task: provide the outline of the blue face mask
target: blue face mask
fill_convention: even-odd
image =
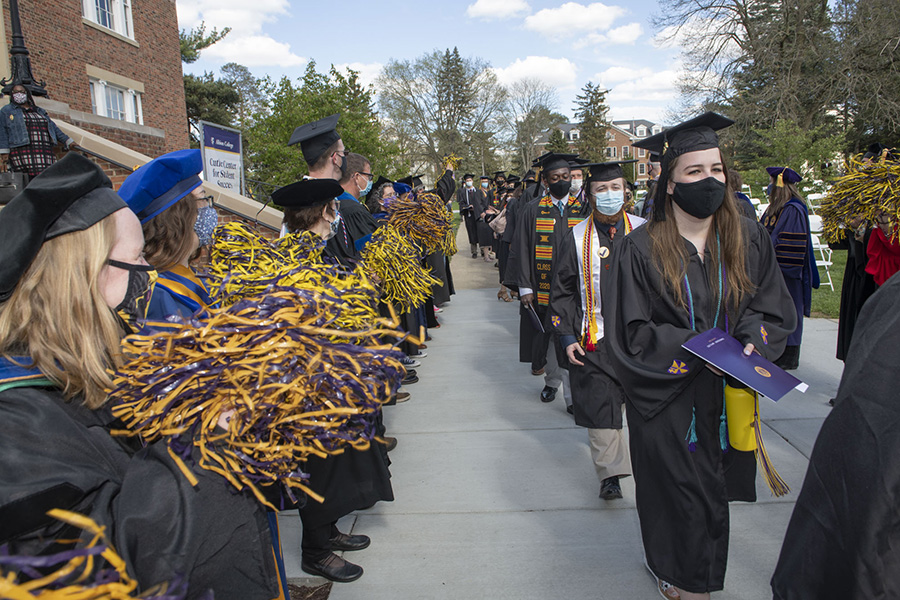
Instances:
[[[368,180],[368,182],[365,188],[360,191],[360,196],[364,196],[368,194],[371,190],[373,186],[373,182],[372,180]]]
[[[773,191],[774,186],[771,183],[767,186],[766,191],[767,196],[771,196]]]
[[[200,246],[211,246],[213,239],[213,233],[218,221],[218,216],[215,208],[211,207],[203,207],[198,210],[198,215],[194,225],[194,230],[198,237]]]
[[[608,190],[593,195],[595,206],[600,213],[607,216],[612,216],[617,214],[621,209],[624,204],[624,190]]]
[[[335,213],[335,219],[330,223],[331,233],[329,237],[333,237],[338,233],[341,221],[341,216],[340,212],[336,210]]]

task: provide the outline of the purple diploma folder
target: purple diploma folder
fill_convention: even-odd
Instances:
[[[755,352],[748,356],[743,354],[743,346],[739,341],[717,328],[713,328],[696,336],[681,346],[761,394],[776,401],[795,388],[804,393],[809,386]]]

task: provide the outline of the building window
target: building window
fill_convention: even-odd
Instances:
[[[658,125],[654,125],[652,128],[652,132],[654,135],[661,132],[662,131],[662,127]]]
[[[645,128],[643,125],[638,127],[636,131],[636,135],[640,137],[645,137],[647,134],[646,126]]]
[[[644,163],[639,163],[638,166],[638,174],[642,176],[646,175],[646,164]]]
[[[92,111],[97,115],[138,124],[143,124],[141,94],[135,90],[119,87],[102,80],[92,78],[89,83],[92,103]]]
[[[606,149],[606,154],[607,158],[616,158],[617,156],[617,148],[614,146],[608,146]]]
[[[579,138],[579,132],[576,130],[572,130],[570,133],[570,140],[573,141],[577,141]]]
[[[607,132],[606,135],[606,139],[609,140],[614,140],[614,134],[611,132]]]
[[[622,146],[622,156],[623,158],[627,158],[629,155],[629,146]]]
[[[82,0],[82,13],[84,18],[130,39],[134,39],[131,4],[133,0]]]
[[[646,150],[643,148],[639,148],[638,150],[638,154],[639,158],[644,158],[646,155]]]

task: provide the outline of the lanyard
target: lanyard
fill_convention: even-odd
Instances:
[[[721,258],[721,245],[718,231],[716,231],[717,249],[717,258],[719,266],[718,279],[717,305],[714,320],[713,327],[717,327],[718,320],[722,305],[724,293],[723,294],[725,277],[724,273],[724,265]],[[686,272],[685,271],[684,280],[685,291],[687,295],[689,316],[692,330],[696,331],[695,315],[690,283]],[[726,334],[728,327],[728,317],[726,312],[725,320]]]

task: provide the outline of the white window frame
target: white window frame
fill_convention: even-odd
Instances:
[[[642,176],[646,175],[646,163],[638,163],[638,173],[641,177]]]
[[[104,80],[91,77],[89,81],[92,103],[92,109],[97,115],[127,122],[143,125],[142,106],[142,94],[136,90],[108,83]],[[110,92],[118,92],[122,94],[124,118],[109,113],[109,96]]]
[[[662,131],[662,127],[658,125],[654,125],[651,130],[654,135],[659,133]]]
[[[646,155],[646,150],[643,148],[639,148],[638,150],[638,154],[639,158],[644,158]]]
[[[625,158],[629,156],[629,146],[625,145],[623,145],[621,149],[622,149],[622,153],[621,155],[624,159]]]
[[[636,131],[636,135],[639,137],[644,137],[647,135],[647,131],[645,126],[642,125],[638,127]]]
[[[615,146],[607,146],[606,148],[606,152],[607,158],[617,158],[617,147]]]
[[[82,0],[82,16],[98,26],[108,29],[124,37],[134,40],[133,20],[132,11],[132,0]],[[103,2],[109,5],[111,20],[110,26],[101,22],[99,13],[97,7],[97,2]]]

